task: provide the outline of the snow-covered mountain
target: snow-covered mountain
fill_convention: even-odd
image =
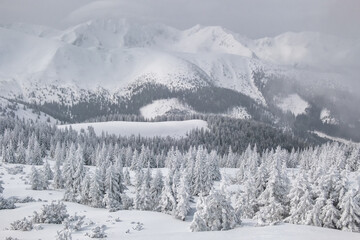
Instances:
[[[355,90],[345,81],[352,71],[359,68],[360,44],[356,41],[311,32],[295,33],[285,33],[277,37],[252,40],[218,26],[202,26],[198,25],[186,30],[180,30],[160,24],[141,24],[123,19],[96,19],[62,30],[27,24],[10,24],[0,26],[0,96],[12,99],[21,99],[24,103],[49,104],[59,104],[63,106],[72,106],[82,103],[96,102],[100,99],[108,104],[118,104],[120,99],[131,99],[132,103],[137,102],[134,112],[156,100],[175,97],[204,88],[216,88],[234,91],[260,107],[270,110],[272,106],[282,109],[276,101],[279,95],[284,97],[297,95],[311,106],[315,98],[322,97],[324,103],[319,108],[327,108],[336,116],[336,110],[330,109],[332,105],[342,105],[336,102],[344,101],[337,93],[354,95]],[[223,114],[235,107],[246,107],[242,101],[228,99]],[[133,99],[139,96],[152,85],[152,96],[145,101],[142,94],[142,103]],[[125,103],[124,108],[129,109],[129,103]],[[221,102],[223,97],[219,95],[217,100]],[[303,105],[301,101],[295,101],[291,104],[299,103]],[[163,96],[158,93],[161,87]],[[290,106],[297,109],[303,106]],[[170,92],[164,96],[165,89]],[[298,114],[306,114],[303,110]]]
[[[62,31],[39,26],[21,24],[5,25],[0,28],[1,42],[0,69],[1,95],[8,97],[21,94],[28,100],[45,101],[56,100],[56,97],[38,90],[44,88],[49,90],[53,86],[71,89],[76,92],[82,89],[94,91],[101,87],[113,93],[123,94],[132,86],[136,86],[144,82],[151,82],[177,89],[188,89],[209,85],[215,85],[236,90],[266,105],[263,97],[253,82],[252,72],[259,69],[266,69],[266,72],[286,72],[294,75],[294,69],[284,68],[278,65],[321,66],[324,59],[348,59],[352,52],[341,45],[340,39],[327,38],[317,33],[287,33],[272,39],[249,40],[220,27],[203,27],[198,25],[190,29],[182,31],[163,25],[142,25],[124,20],[107,19],[90,21]],[[335,51],[341,58],[328,58]],[[339,49],[332,49],[333,44]]]

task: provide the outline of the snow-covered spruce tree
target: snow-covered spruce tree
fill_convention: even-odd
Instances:
[[[359,191],[354,190],[356,189],[351,189],[345,194],[340,203],[341,211],[341,216],[338,222],[338,227],[343,230],[347,231],[360,232],[360,198]]]
[[[23,141],[20,141],[18,145],[20,146],[18,146],[17,155],[17,163],[24,164],[26,164],[26,151]]]
[[[175,214],[176,206],[176,199],[173,192],[171,185],[172,185],[172,177],[171,170],[168,175],[166,177],[164,183],[164,187],[161,194],[159,203],[158,210],[164,213],[170,214],[173,215]]]
[[[325,206],[322,209],[321,216],[323,224],[323,227],[330,228],[337,228],[337,227],[339,223],[340,216],[340,212],[334,205],[334,203],[332,199],[328,199],[326,202]]]
[[[4,190],[4,189],[3,185],[4,183],[1,179],[0,181],[0,194],[2,194]]]
[[[16,161],[14,145],[13,145],[12,141],[9,141],[9,142],[4,151],[3,160],[4,162],[11,163],[15,163],[18,161]]]
[[[135,192],[134,205],[135,209],[140,209],[139,203],[140,205],[141,203],[141,198],[140,194],[142,186],[143,179],[144,177],[144,173],[142,169],[135,171]]]
[[[349,162],[348,163],[350,170],[354,172],[360,169],[360,146],[358,145],[354,145],[356,146],[353,146],[352,150],[347,162]]]
[[[56,160],[54,168],[53,186],[56,189],[60,189],[64,188],[64,180],[62,175],[61,166],[61,162],[60,158],[56,158]],[[58,153],[55,153],[55,157],[56,155]]]
[[[73,190],[73,194],[74,194],[77,201],[79,201],[81,190],[81,185],[86,174],[86,170],[84,166],[83,150],[81,146],[79,146],[76,152],[75,157],[75,164],[74,162],[75,167],[75,171],[73,177],[73,187],[72,185]]]
[[[256,190],[254,187],[255,183],[254,177],[250,175],[250,176],[246,177],[246,180],[244,184],[244,191],[242,192],[240,191],[237,195],[235,206],[235,211],[237,218],[237,219],[246,218],[250,219],[254,217],[256,211],[257,211]]]
[[[191,231],[210,231],[210,230],[206,221],[207,216],[206,215],[205,206],[206,204],[205,199],[200,193],[200,195],[197,201],[196,208],[197,211],[195,212],[193,220],[191,223],[190,227]]]
[[[148,168],[143,177],[143,179],[139,194],[136,194],[135,204],[135,208],[141,210],[146,210],[144,211],[152,210],[152,204],[150,193],[150,184],[152,179],[151,177],[151,173],[150,164],[148,164]]]
[[[298,175],[294,182],[294,184],[291,189],[289,194],[290,204],[290,216],[286,220],[287,222],[295,224],[306,224],[306,217],[308,212],[312,210],[314,204],[313,199],[313,195],[305,171],[301,171]]]
[[[210,177],[212,181],[219,181],[221,178],[221,176],[219,162],[220,161],[216,151],[214,150],[213,149],[210,153],[209,160],[209,167]]]
[[[272,165],[269,179],[265,190],[259,197],[259,202],[261,206],[257,214],[257,218],[260,225],[275,224],[283,220],[288,214],[288,206],[289,180],[285,171],[282,166],[286,164],[285,159],[282,158],[282,150],[278,147],[275,153],[274,159]]]
[[[87,172],[81,184],[80,201],[80,203],[87,205],[91,205],[91,198],[90,191],[91,193],[92,176],[90,172]]]
[[[62,169],[63,175],[63,177],[65,181],[64,186],[65,184],[65,189],[64,200],[67,201],[76,201],[76,195],[75,188],[78,186],[74,186],[74,177],[76,169],[75,167],[76,161],[76,149],[75,144],[71,144],[68,152]]]
[[[33,151],[31,153],[31,158],[30,156],[31,161],[30,164],[33,165],[42,165],[43,163],[42,157],[41,148],[38,142],[38,141],[35,140],[34,145]]]
[[[209,169],[209,164],[207,160],[206,162],[205,155],[205,150],[201,147],[200,146],[197,152],[194,173],[194,178],[192,183],[193,185],[193,190],[192,194],[195,195],[199,195],[200,193],[204,195],[210,194],[209,193],[213,185],[213,181],[211,179]]]
[[[103,200],[102,202],[105,192],[105,188],[103,180],[103,178],[101,175],[102,172],[101,171],[98,167],[97,169],[96,167],[95,172],[92,177],[92,182],[90,190],[91,206],[99,208],[103,207]]]
[[[184,171],[181,177],[179,186],[177,192],[176,198],[177,202],[177,206],[175,212],[175,217],[183,221],[185,221],[185,219],[190,209],[190,197],[189,180],[187,175],[185,171]]]
[[[44,174],[45,179],[48,180],[52,180],[54,176],[53,171],[52,171],[50,166],[48,162],[49,161],[45,161],[45,162],[43,166],[43,170],[42,170]]]
[[[130,186],[131,184],[130,174],[129,171],[129,167],[126,167],[124,171],[124,183],[126,186]]]
[[[163,176],[160,169],[157,169],[156,173],[153,179],[152,180],[150,190],[150,197],[152,204],[152,209],[156,211],[159,204],[159,203],[162,191],[162,190],[164,186]]]
[[[122,178],[118,176],[121,174],[117,171],[117,170],[114,165],[110,165],[107,170],[106,175],[105,187],[106,191],[103,202],[105,207],[111,210],[116,210],[121,208],[122,203],[121,198],[121,194],[123,193],[122,182]]]
[[[31,170],[30,181],[32,191],[33,190],[42,190],[47,189],[48,185],[49,184],[42,171],[38,170],[33,166]]]
[[[236,219],[235,212],[229,200],[224,194],[218,191],[212,190],[209,195],[205,198],[200,197],[199,200],[200,203],[197,204],[197,211],[194,216],[193,222],[191,223],[190,228],[193,231],[213,231],[228,230],[234,228],[236,225]]]
[[[325,201],[326,201],[323,196],[321,196],[317,198],[315,204],[311,210],[306,213],[306,224],[316,226],[321,227],[323,226],[322,211],[322,210],[325,205]]]

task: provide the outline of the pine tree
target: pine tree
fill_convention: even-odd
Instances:
[[[124,171],[124,183],[126,186],[130,186],[131,184],[129,169],[129,167],[126,167]]]
[[[106,172],[106,176],[105,187],[106,191],[105,196],[103,202],[106,208],[111,209],[118,209],[120,208],[122,203],[121,198],[121,194],[123,193],[122,184],[122,179],[118,177],[120,173],[119,173],[114,165],[110,165],[107,170]]]
[[[298,176],[295,180],[294,185],[293,185],[289,194],[290,204],[290,216],[286,220],[287,222],[295,224],[306,224],[306,216],[308,212],[312,210],[313,204],[313,197],[311,191],[310,186],[308,182],[307,177],[304,171],[301,171]]]
[[[161,212],[173,215],[175,214],[176,206],[176,199],[173,192],[171,185],[172,185],[172,177],[170,173],[166,176],[164,184],[164,187],[161,194],[158,208]]]
[[[64,186],[64,180],[62,174],[61,167],[60,169],[61,163],[59,158],[56,158],[55,167],[54,165],[54,170],[53,187],[56,189],[62,189]],[[56,154],[55,155],[56,157]]]
[[[341,216],[338,222],[338,227],[343,230],[356,232],[360,232],[360,198],[359,194],[360,193],[353,189],[347,192],[344,196],[340,203],[341,211]]]
[[[328,199],[326,202],[325,206],[322,209],[321,215],[322,214],[323,227],[330,228],[335,228],[337,227],[339,223],[340,213],[338,209],[334,206],[334,203],[332,199]]]
[[[142,183],[140,189],[140,191],[135,200],[135,208],[140,210],[149,211],[147,210],[152,210],[152,205],[153,203],[151,201],[150,191],[151,175],[150,164],[148,164],[148,166],[147,170],[144,175],[142,179]]]
[[[44,175],[47,181],[48,180],[52,180],[54,177],[54,175],[48,162],[49,161],[46,161],[43,166],[43,169]]]
[[[185,221],[185,219],[190,209],[190,193],[188,176],[184,172],[183,174],[180,181],[179,189],[177,191],[176,201],[177,199],[177,205],[175,213],[175,217],[183,221]]]
[[[197,204],[197,212],[195,213],[193,222],[191,224],[190,229],[193,231],[213,231],[228,230],[234,228],[236,225],[236,219],[235,212],[229,200],[224,194],[217,191],[211,191],[209,195],[205,199],[199,198],[199,204]]]
[[[45,180],[44,174],[40,171],[39,171],[33,166],[31,170],[30,181],[32,191],[33,190],[42,190],[46,189],[48,184],[46,178]]]
[[[80,203],[87,205],[90,205],[92,201],[90,193],[91,192],[92,176],[89,172],[87,172],[81,184],[80,201]]]
[[[103,178],[101,174],[101,170],[98,168],[95,169],[95,174],[93,174],[92,178],[92,182],[90,190],[91,206],[99,208],[103,207],[103,200],[102,202],[104,195],[104,185]]]
[[[209,165],[205,158],[205,154],[203,148],[199,147],[198,151],[197,151],[195,167],[194,172],[194,178],[192,183],[193,185],[193,195],[197,195],[201,194],[206,195],[210,192],[211,188],[212,188],[213,182],[210,177],[209,166]]]
[[[270,175],[265,191],[260,195],[259,200],[261,205],[260,210],[257,214],[257,216],[260,225],[269,224],[275,224],[287,217],[288,213],[288,198],[287,196],[289,192],[289,180],[283,167],[286,163],[282,155],[282,150],[278,147],[275,153]]]
[[[17,163],[24,164],[26,164],[26,150],[22,141],[19,142],[18,150],[17,153],[18,151],[17,158]]]
[[[212,181],[219,181],[221,178],[221,176],[219,164],[219,158],[216,151],[214,150],[212,150],[209,157],[210,158],[209,161],[210,162],[209,167],[210,177]]]
[[[314,206],[306,215],[306,224],[316,226],[321,227],[323,226],[322,213],[321,215],[322,210],[325,205],[325,199],[321,196],[317,198]]]
[[[164,185],[163,176],[160,169],[157,169],[156,173],[153,179],[152,180],[150,190],[150,197],[152,204],[152,209],[156,211],[159,204],[160,198]]]
[[[245,182],[244,185],[244,192],[239,192],[236,201],[235,209],[236,215],[239,221],[241,217],[250,219],[254,217],[257,206],[256,197],[256,189],[254,189],[254,184],[255,182],[253,177],[249,176]]]

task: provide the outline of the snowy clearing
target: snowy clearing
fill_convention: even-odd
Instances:
[[[282,224],[274,226],[255,227],[255,220],[243,220],[242,225],[232,230],[226,231],[204,232],[190,232],[189,225],[190,227],[191,216],[184,221],[177,220],[170,215],[157,212],[130,210],[126,210],[114,212],[110,212],[106,209],[95,208],[75,203],[65,202],[68,212],[72,217],[75,213],[79,216],[85,216],[85,223],[81,229],[72,233],[73,239],[91,239],[84,235],[97,225],[106,225],[105,231],[107,235],[107,239],[156,239],[160,240],[171,239],[225,239],[236,239],[240,236],[244,239],[254,240],[259,239],[276,239],[280,240],[287,239],[301,240],[305,239],[312,240],[332,240],[343,239],[352,240],[358,239],[360,234],[317,227],[288,224]],[[0,239],[4,239],[10,236],[14,238],[30,240],[47,239],[55,239],[57,232],[65,227],[61,224],[40,224],[43,229],[27,231],[19,231],[9,230],[10,224],[15,221],[31,215],[35,211],[39,211],[44,204],[48,204],[53,200],[61,200],[65,190],[46,190],[38,191],[30,189],[30,185],[24,183],[31,170],[31,165],[3,164],[0,167],[0,172],[1,178],[5,183],[4,197],[9,197],[13,196],[22,197],[31,196],[37,201],[26,203],[20,203],[16,204],[17,209],[5,210],[1,210],[0,227]],[[8,174],[7,168],[13,168],[16,166],[24,166],[23,172],[15,175]],[[235,169],[222,169],[223,172],[232,175],[236,173]],[[140,230],[135,229],[139,222],[144,228]],[[167,169],[162,169],[165,176],[167,173]],[[128,192],[130,194],[134,191],[132,187]],[[49,163],[53,166],[53,160]]]
[[[322,132],[318,131],[314,131],[311,133],[313,133],[322,138],[328,139],[334,141],[346,144],[356,144],[360,145],[360,143],[354,142],[353,141],[342,138],[330,136]]]
[[[140,109],[140,112],[143,117],[147,119],[152,119],[156,117],[165,115],[171,113],[183,113],[190,114],[195,113],[190,106],[185,105],[182,103],[176,98],[173,98],[169,99],[164,99],[153,101],[152,103],[145,106]]]
[[[61,125],[57,126],[62,129],[69,128],[70,126],[75,130],[79,131],[82,129],[87,130],[90,125],[94,128],[96,134],[100,137],[103,132],[105,133],[118,135],[125,136],[140,135],[144,137],[156,137],[154,136],[165,137],[169,136],[175,138],[186,137],[187,133],[195,129],[200,129],[202,128],[207,129],[207,122],[202,120],[188,120],[184,121],[178,121],[156,122],[133,122],[117,121],[107,122],[85,123],[75,124]]]
[[[292,113],[296,116],[300,115],[305,113],[306,108],[310,107],[309,106],[308,102],[307,102],[301,98],[298,94],[291,94],[284,98],[276,99],[277,105],[282,111],[286,113],[286,112],[290,111]]]

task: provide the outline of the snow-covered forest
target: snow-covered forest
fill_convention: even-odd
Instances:
[[[256,144],[250,145],[242,152],[234,152],[230,146],[225,154],[200,146],[180,149],[176,146],[170,147],[165,151],[159,151],[159,146],[149,144],[145,146],[142,141],[122,141],[113,136],[96,137],[93,133],[83,131],[78,133],[72,130],[59,130],[52,126],[28,122],[3,120],[0,138],[0,154],[3,166],[15,174],[24,173],[23,168],[27,168],[27,174],[21,178],[28,189],[40,191],[48,190],[61,191],[60,203],[54,202],[43,206],[42,212],[13,222],[9,228],[13,230],[32,231],[36,224],[46,223],[63,224],[64,228],[57,233],[57,239],[70,239],[72,233],[79,230],[84,220],[81,216],[68,216],[64,201],[88,206],[94,208],[103,208],[113,212],[128,210],[153,211],[171,215],[178,221],[190,221],[188,231],[212,231],[227,230],[240,227],[244,219],[252,219],[256,227],[286,223],[315,226],[354,232],[360,232],[360,146],[355,144],[346,145],[335,142],[288,151],[280,147],[259,151]],[[2,196],[0,205],[1,209],[9,209],[18,208],[17,203],[37,200],[29,198],[23,199]],[[87,236],[105,236],[105,228],[97,225]],[[2,183],[1,192],[6,191],[6,184]]]

